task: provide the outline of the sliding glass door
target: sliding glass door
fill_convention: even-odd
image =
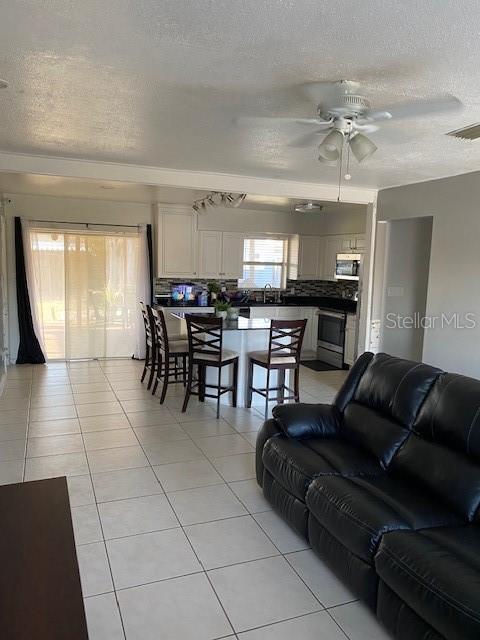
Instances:
[[[138,317],[137,283],[140,242],[138,233],[114,233],[44,229],[31,229],[29,231],[35,294],[32,303],[36,305],[38,319],[48,359],[72,359],[118,357],[130,357],[136,350],[136,325]]]

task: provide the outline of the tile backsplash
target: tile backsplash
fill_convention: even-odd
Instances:
[[[286,294],[291,294],[293,289],[294,295],[305,296],[349,297],[353,297],[353,295],[358,289],[358,283],[346,281],[340,282],[303,280],[293,280],[287,279]],[[154,293],[158,295],[170,293],[172,283],[178,283],[179,279],[172,280],[166,279],[156,279],[154,283]],[[238,289],[237,280],[215,280],[220,286],[224,286],[229,290]],[[208,282],[213,280],[193,279],[187,280],[197,285],[199,289],[206,288]]]
[[[308,280],[292,280],[288,279],[286,290],[288,294],[294,288],[295,295],[304,296],[348,297],[353,297],[354,293],[358,290],[358,283],[354,281],[342,281],[340,282]]]

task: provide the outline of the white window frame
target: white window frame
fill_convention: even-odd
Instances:
[[[244,261],[242,259],[242,265],[250,265],[281,266],[281,287],[271,287],[271,291],[282,291],[286,290],[289,265],[290,243],[290,236],[279,234],[251,233],[244,236],[244,242],[247,240],[281,240],[284,244],[284,253],[282,262]],[[245,288],[251,291],[263,291],[264,287],[248,287],[240,283],[243,278],[236,281],[239,288]]]

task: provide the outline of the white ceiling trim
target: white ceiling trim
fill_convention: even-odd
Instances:
[[[102,162],[57,157],[4,153],[0,152],[0,171],[28,173],[75,178],[92,179],[127,182],[158,186],[169,186],[193,189],[227,191],[254,195],[277,196],[337,202],[338,186],[332,185],[228,174],[182,170],[126,164]],[[364,204],[375,202],[378,190],[345,186],[341,188],[341,202]]]

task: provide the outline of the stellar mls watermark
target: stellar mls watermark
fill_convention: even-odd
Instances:
[[[386,316],[386,322],[385,327],[388,329],[421,329],[425,330],[440,329],[471,330],[477,327],[476,313],[460,313],[456,312],[444,313],[435,316],[423,315],[418,312],[408,315],[403,315],[389,312]]]

